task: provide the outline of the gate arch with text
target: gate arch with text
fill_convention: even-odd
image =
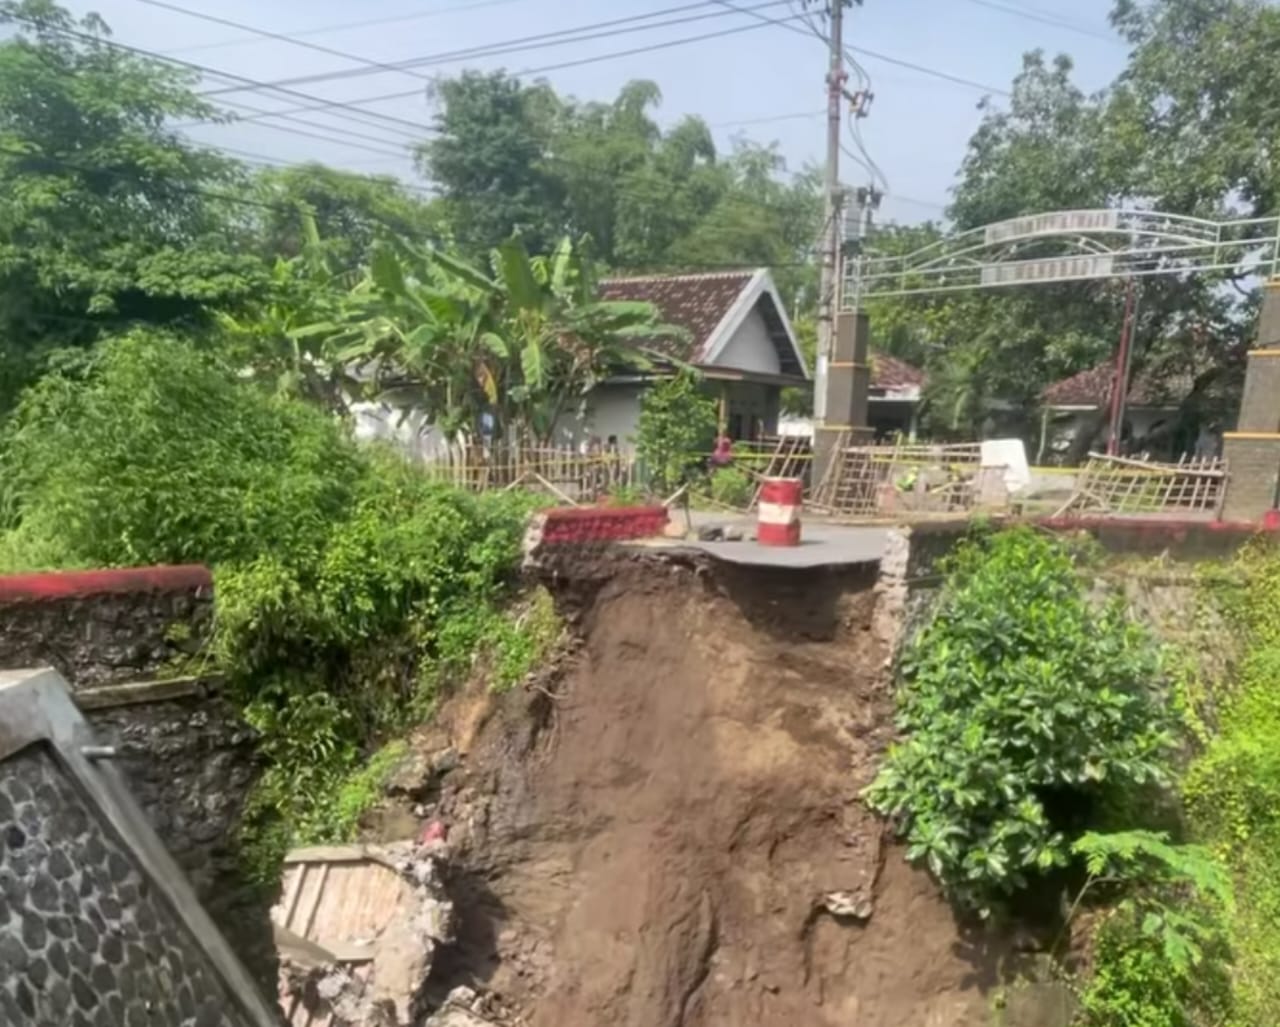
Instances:
[[[1095,209],[1050,212],[1013,218],[951,235],[905,255],[889,256],[867,253],[844,260],[841,309],[856,310],[865,299],[1031,284],[1213,272],[1269,277],[1275,274],[1280,257],[1280,217],[1217,221],[1143,210]]]

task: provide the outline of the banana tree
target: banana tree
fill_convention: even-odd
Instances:
[[[511,239],[494,252],[493,265],[503,301],[499,333],[512,357],[514,373],[510,399],[516,422],[538,442],[549,442],[560,419],[606,377],[625,370],[644,371],[652,368],[656,354],[648,346],[655,340],[683,336],[683,329],[659,323],[656,310],[650,303],[600,300],[593,266],[580,247],[565,238],[551,255],[530,256],[518,238]]]
[[[273,387],[278,393],[310,400],[338,414],[346,414],[354,385],[341,365],[325,359],[324,340],[335,331],[331,319],[352,276],[333,272],[312,212],[304,208],[298,212],[304,240],[301,252],[293,258],[277,258],[270,272],[270,285],[260,300],[234,315],[225,312],[215,315],[224,335],[230,360],[248,376]]]
[[[551,438],[558,420],[603,378],[616,371],[651,366],[644,340],[677,336],[682,330],[659,324],[651,304],[599,301],[590,262],[566,239],[551,256],[530,257],[519,240],[512,240],[493,253],[492,275],[442,251],[387,241],[376,246],[368,273],[348,296],[336,324],[315,326],[317,331],[330,330],[330,351],[335,362],[359,370],[369,395],[424,413],[426,421],[452,438],[477,435],[486,421],[494,440],[529,438],[545,443]]]

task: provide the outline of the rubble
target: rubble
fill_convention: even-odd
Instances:
[[[279,920],[290,915],[277,906],[276,934],[281,958],[281,1003],[288,1022],[328,1023],[336,1027],[409,1027],[421,1017],[420,997],[438,950],[454,941],[456,927],[452,902],[445,891],[442,872],[446,849],[444,826],[433,824],[424,829],[422,843],[358,850],[361,858],[348,858],[342,863],[352,881],[351,870],[385,877],[385,870],[393,871],[401,883],[400,898],[385,909],[379,931],[363,944],[352,939],[302,937]],[[323,899],[322,890],[316,897],[317,906]],[[385,889],[385,883],[368,886]],[[297,857],[306,859],[305,849]],[[300,1009],[304,1018],[296,1021]]]

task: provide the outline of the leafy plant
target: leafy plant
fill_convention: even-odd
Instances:
[[[1073,836],[1092,803],[1110,789],[1122,790],[1166,779],[1173,735],[1157,696],[1159,664],[1149,640],[1112,605],[1095,608],[1063,545],[1026,527],[964,541],[943,564],[947,579],[930,622],[915,636],[903,658],[896,724],[901,736],[865,797],[874,808],[892,817],[909,843],[908,858],[923,861],[958,902],[985,912],[1039,875],[1071,862]]]
[[[650,366],[644,350],[647,340],[681,334],[683,329],[657,324],[655,307],[646,303],[601,300],[597,295],[594,266],[568,238],[550,255],[530,256],[518,238],[507,241],[492,253],[493,275],[447,252],[389,240],[375,246],[367,276],[354,287],[335,323],[311,326],[308,335],[331,331],[330,363],[363,367],[372,377],[368,392],[377,398],[418,404],[430,422],[451,436],[489,434],[498,442],[525,437],[549,442],[559,422],[603,377],[621,368],[642,369]]]
[[[750,502],[754,493],[754,481],[743,467],[731,465],[714,470],[710,477],[710,495],[716,502],[735,508],[745,508]]]
[[[650,490],[666,496],[701,472],[702,464],[714,441],[717,423],[716,407],[713,400],[701,391],[699,376],[691,369],[686,369],[648,389],[643,396],[637,429],[637,453],[647,473]]]
[[[1081,995],[1082,1021],[1088,1027],[1189,1027],[1227,1022],[1232,1006],[1226,926],[1234,907],[1230,876],[1209,850],[1195,845],[1173,845],[1164,834],[1137,830],[1109,834],[1087,833],[1074,843],[1073,852],[1084,859],[1088,875],[1068,916],[1068,922],[1090,892],[1103,890],[1121,896],[1108,910],[1096,936],[1093,971]]]
[[[371,788],[365,762],[413,716],[425,715],[441,690],[477,666],[501,686],[519,679],[539,659],[550,627],[537,604],[520,624],[507,614],[529,500],[514,494],[473,496],[433,482],[396,454],[357,446],[340,424],[314,406],[261,387],[177,338],[138,332],[102,345],[92,362],[72,372],[48,376],[27,394],[3,433],[0,455],[0,552],[13,567],[108,566],[199,561],[213,565],[218,600],[211,656],[227,675],[248,719],[259,731],[267,768],[245,814],[245,847],[257,878],[270,879],[276,858],[292,843],[340,840],[349,833]],[[496,655],[473,664],[474,652]]]
[[[1233,992],[1240,1024],[1271,1023],[1280,1004],[1280,701],[1275,684],[1280,678],[1280,555],[1264,541],[1245,549],[1229,570],[1205,583],[1205,598],[1212,601],[1226,620],[1218,645],[1234,645],[1237,653],[1224,680],[1213,681],[1211,695],[1216,718],[1203,749],[1188,768],[1181,786],[1194,836],[1212,848],[1230,869],[1238,899],[1228,924],[1236,969]]]

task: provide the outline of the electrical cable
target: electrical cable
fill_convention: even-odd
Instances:
[[[993,10],[1076,33],[1096,39],[1117,44],[1122,42],[1117,36],[1067,21],[1052,15],[1037,12],[1033,9],[999,3],[994,0],[966,0],[966,2]]]
[[[293,38],[310,37],[429,18],[449,14],[517,3],[525,0],[468,0],[464,3],[442,8],[399,15],[368,19],[299,30],[289,33]],[[166,55],[190,53],[243,45],[253,40],[238,38],[180,48],[172,51],[166,51]]]
[[[607,38],[671,26],[726,17],[725,11],[714,11],[657,21],[651,20],[668,14],[676,14],[711,5],[714,0],[699,0],[699,2],[567,29],[517,38],[480,46],[442,52],[389,64],[370,62],[351,54],[339,54],[347,59],[374,66],[337,70],[277,80],[261,84],[266,88],[291,87],[361,77],[390,70],[417,75],[414,69],[480,58],[505,55]],[[784,5],[789,0],[764,0],[755,6],[762,9]],[[211,97],[234,89],[210,90],[203,94]]]
[[[676,47],[725,37],[759,29],[767,24],[785,24],[785,21],[769,21],[771,22],[734,27],[688,37],[679,37],[675,39],[553,64],[520,69],[513,74],[517,77],[524,77],[583,66],[604,61],[656,52]],[[347,103],[359,105],[399,100],[419,95],[421,90],[413,89],[357,98]],[[321,109],[324,105],[318,107],[306,108],[285,108],[279,113],[291,113],[295,111]],[[431,133],[437,130],[427,129]]]
[[[260,89],[266,85],[250,78],[192,62],[166,56],[154,51],[117,42],[92,33],[55,25],[11,12],[8,17],[17,22],[31,26],[39,30],[73,38],[97,46],[102,46],[180,67],[224,80],[244,83]],[[369,118],[410,127],[418,132],[431,131],[429,126],[411,120],[364,109],[349,101],[334,100],[326,101],[321,97],[289,89],[272,87],[274,91],[321,105],[324,109],[337,108],[353,111],[363,118],[353,118],[339,110],[331,110],[332,116],[345,118],[369,126]]]

